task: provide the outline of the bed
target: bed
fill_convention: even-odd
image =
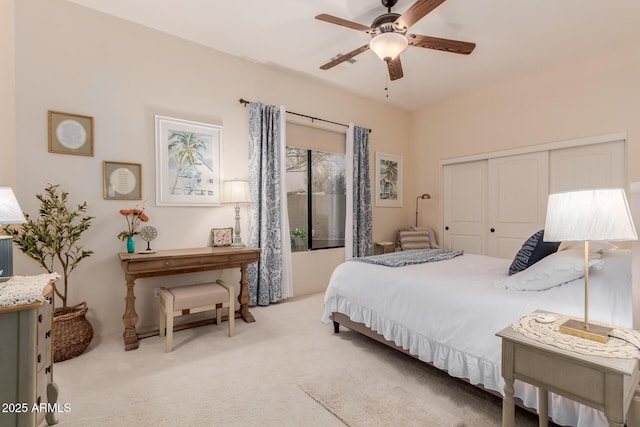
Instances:
[[[551,254],[525,270],[528,274],[508,276],[511,260],[471,254],[465,254],[442,260],[392,267],[351,260],[340,264],[332,274],[325,296],[325,309],[321,320],[328,324],[333,322],[337,332],[340,324],[395,347],[456,377],[462,378],[491,392],[503,395],[504,382],[501,376],[501,342],[495,333],[527,314],[539,309],[579,317],[584,317],[584,278],[571,269],[584,269],[584,254],[573,247]],[[610,248],[592,258],[589,280],[590,304],[590,319],[628,328],[632,327],[631,250]],[[557,424],[594,427],[607,425],[606,419],[601,412],[556,395],[552,395],[548,414]],[[515,395],[525,407],[538,409],[536,387],[516,381]],[[399,256],[419,251],[406,251],[393,254]],[[529,288],[545,288],[538,290],[520,290]]]

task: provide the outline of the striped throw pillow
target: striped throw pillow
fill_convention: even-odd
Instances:
[[[430,235],[428,231],[399,231],[399,242],[401,250],[420,249],[427,249],[431,248]]]

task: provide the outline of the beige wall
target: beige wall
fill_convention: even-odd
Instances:
[[[231,56],[60,0],[21,0],[15,4],[16,37],[15,58],[17,104],[15,124],[17,135],[15,146],[8,147],[17,151],[17,196],[25,212],[36,214],[38,205],[34,196],[49,183],[61,184],[69,193],[72,204],[87,201],[90,214],[97,217],[82,242],[94,255],[81,263],[71,278],[70,302],[89,301],[89,315],[98,333],[121,331],[125,292],[124,282],[117,255],[125,246],[115,237],[126,225],[118,209],[134,207],[135,202],[104,200],[102,196],[102,164],[103,160],[142,163],[142,190],[151,224],[158,228],[158,238],[152,243],[155,249],[204,246],[209,244],[209,229],[215,226],[233,225],[233,207],[155,207],[155,172],[154,115],[159,114],[223,125],[223,173],[228,178],[247,178],[247,110],[238,102],[239,98],[286,106],[289,110],[345,123],[371,128],[371,157],[376,150],[409,156],[410,118],[406,112],[350,94],[299,74],[288,73]],[[48,109],[93,116],[95,131],[95,156],[89,157],[47,153],[47,113]],[[345,258],[343,249],[294,255],[294,293],[298,295],[325,290],[331,270]],[[157,324],[153,286],[204,280],[202,275],[141,280],[136,286],[137,310],[142,327]],[[411,206],[405,204],[405,209],[374,209],[374,237],[388,239],[395,229],[406,224],[413,214]],[[21,274],[41,273],[37,264],[16,251],[15,270]],[[406,190],[412,195],[413,171],[410,165],[405,168]],[[243,238],[246,242],[247,212],[243,208],[241,215]],[[240,275],[234,271],[223,271],[222,277],[236,282]],[[2,47],[2,56],[12,60],[11,47]]]
[[[15,61],[14,14],[14,0],[0,0],[0,126],[2,136],[0,140],[0,186],[6,186],[15,187],[16,161],[16,150],[15,139],[16,135],[15,116]]]
[[[456,98],[447,100],[413,114],[413,137],[416,160],[425,166],[416,169],[414,188],[428,182],[432,200],[423,202],[424,212],[422,216],[424,223],[433,225],[441,235],[442,207],[441,159],[606,134],[626,132],[628,137],[628,149],[627,182],[639,181],[640,177],[640,42],[608,51],[597,53],[583,59],[500,83]]]

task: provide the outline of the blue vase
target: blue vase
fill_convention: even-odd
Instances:
[[[133,237],[128,237],[127,240],[127,252],[130,253],[131,253],[135,252],[135,242]]]

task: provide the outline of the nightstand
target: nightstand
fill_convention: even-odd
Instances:
[[[393,242],[387,241],[383,241],[385,242],[376,242],[375,245],[377,247],[381,247],[382,249],[382,253],[385,254],[387,253],[387,249],[393,249]]]
[[[519,380],[538,387],[539,415],[539,426],[548,426],[548,392],[552,392],[604,412],[610,426],[624,426],[626,416],[635,393],[640,377],[638,360],[585,355],[544,344],[529,338],[508,327],[496,334],[502,338],[502,375],[505,381],[503,405],[503,427],[514,427],[514,380]],[[637,416],[635,409],[627,421],[629,426],[640,426]]]

